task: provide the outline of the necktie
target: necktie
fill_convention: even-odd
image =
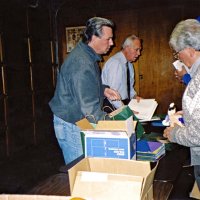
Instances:
[[[128,99],[130,99],[130,72],[128,62],[126,63],[127,71],[127,89]]]

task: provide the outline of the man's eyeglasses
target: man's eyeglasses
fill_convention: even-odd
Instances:
[[[137,52],[141,52],[143,50],[141,48],[137,48],[131,47],[133,49]]]

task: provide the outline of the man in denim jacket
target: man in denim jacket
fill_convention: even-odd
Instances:
[[[87,116],[94,116],[88,119],[96,118],[94,119],[97,121],[106,117],[106,113],[101,110],[104,96],[112,100],[120,100],[120,95],[116,91],[102,85],[99,66],[98,63],[101,59],[101,55],[107,53],[113,44],[113,22],[107,19],[98,17],[95,17],[88,20],[84,33],[83,38],[72,51],[65,60],[59,72],[54,96],[49,103],[51,109],[54,115],[54,127],[56,136],[63,153],[65,162],[67,164],[79,157],[83,154],[81,141],[80,130],[74,123]]]

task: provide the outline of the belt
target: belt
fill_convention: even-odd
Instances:
[[[130,99],[126,98],[128,99],[120,100],[125,104],[123,105],[128,105],[130,101]]]

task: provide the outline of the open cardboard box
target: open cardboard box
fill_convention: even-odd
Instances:
[[[195,180],[193,187],[192,192],[191,190],[190,196],[191,198],[200,199],[200,192],[197,185],[196,181]]]
[[[87,199],[104,200],[104,199],[115,200],[133,199],[135,200],[139,199],[146,200],[153,200],[153,181],[157,165],[151,170],[150,162],[144,161],[138,161],[121,159],[103,158],[85,158],[68,170],[69,174],[70,190],[72,196],[80,196]]]
[[[43,195],[25,195],[9,194],[2,194],[4,195],[0,195],[0,200],[75,200],[75,199],[76,198],[63,196],[59,196]],[[78,198],[76,199],[76,200],[78,200]],[[81,197],[80,200],[82,199]]]
[[[97,123],[95,127],[91,125],[87,119],[80,120],[76,123],[81,129],[84,135],[84,140],[82,137],[83,149],[86,157],[98,157],[128,159],[136,159],[136,140],[135,129],[136,123],[131,116],[126,120],[112,120],[108,121],[104,120]]]

